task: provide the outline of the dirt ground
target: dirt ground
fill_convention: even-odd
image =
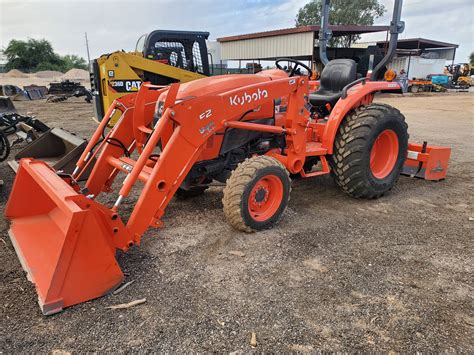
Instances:
[[[50,317],[43,316],[37,306],[34,288],[26,279],[7,234],[8,222],[0,218],[0,352],[53,351],[117,351],[150,349],[169,352],[199,351],[244,352],[275,352],[329,350],[342,351],[457,352],[474,353],[473,273],[474,133],[473,93],[397,97],[391,96],[376,99],[397,107],[406,115],[412,140],[452,146],[451,164],[447,180],[435,183],[403,177],[389,195],[374,201],[355,200],[340,192],[329,176],[293,182],[292,199],[280,223],[273,230],[252,234],[238,233],[225,222],[221,203],[222,187],[213,187],[201,197],[185,201],[174,200],[167,210],[164,229],[147,232],[140,247],[118,257],[120,265],[134,283],[117,296],[111,295],[76,306]],[[93,106],[79,100],[61,103],[23,102],[16,104],[22,113],[32,112],[47,123],[68,129],[88,138],[96,125],[91,119]],[[0,202],[2,211],[12,184],[13,174],[3,162],[0,166],[0,178],[5,180]],[[147,303],[125,310],[108,310],[106,306],[132,301],[146,297]],[[251,332],[256,332],[258,344],[254,350],[249,344]],[[133,200],[124,203],[125,215],[132,209]],[[232,255],[230,251],[246,253],[244,257]]]
[[[44,77],[39,77],[34,74],[24,74],[24,77],[11,77],[4,73],[0,73],[0,85],[14,85],[23,88],[24,86],[31,85],[45,86],[49,87],[51,82],[61,82],[61,80],[68,79],[72,81],[78,81],[87,88],[90,88],[90,80],[82,78],[81,79],[77,78],[70,77],[67,75]]]

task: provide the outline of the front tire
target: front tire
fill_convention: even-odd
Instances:
[[[287,170],[279,161],[271,157],[265,156],[258,156],[247,159],[241,163],[232,173],[226,184],[224,191],[223,204],[224,213],[229,223],[236,229],[247,232],[251,232],[270,228],[278,221],[287,206],[291,189],[291,181]]]
[[[341,124],[335,139],[334,153],[331,157],[330,162],[336,183],[348,194],[357,198],[377,198],[383,195],[391,189],[399,178],[407,155],[408,145],[408,134],[404,116],[396,109],[388,105],[373,104],[358,108],[348,115]]]

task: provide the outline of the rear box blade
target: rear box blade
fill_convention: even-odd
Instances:
[[[445,147],[427,145],[426,142],[423,144],[410,143],[408,149],[408,154],[402,172],[403,175],[420,178],[427,180],[431,180],[438,181],[446,178],[449,162],[451,152],[451,148]]]

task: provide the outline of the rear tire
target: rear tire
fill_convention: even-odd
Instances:
[[[291,182],[288,171],[279,161],[271,157],[265,156],[257,156],[247,159],[239,165],[232,173],[226,184],[224,191],[223,206],[224,213],[229,223],[236,229],[247,232],[251,232],[270,228],[278,221],[285,209],[288,203],[291,189]]]
[[[335,141],[334,152],[329,160],[335,180],[345,193],[357,198],[378,198],[390,190],[399,178],[407,154],[408,144],[408,134],[404,116],[396,109],[388,105],[373,104],[358,108],[347,116],[340,126]]]

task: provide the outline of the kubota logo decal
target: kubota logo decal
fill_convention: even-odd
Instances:
[[[264,89],[263,90],[259,89],[258,88],[257,92],[251,93],[244,92],[243,94],[239,95],[233,95],[235,96],[229,98],[230,100],[230,105],[238,106],[239,105],[244,105],[245,103],[249,103],[258,101],[263,98],[267,98],[268,96],[268,91]]]

